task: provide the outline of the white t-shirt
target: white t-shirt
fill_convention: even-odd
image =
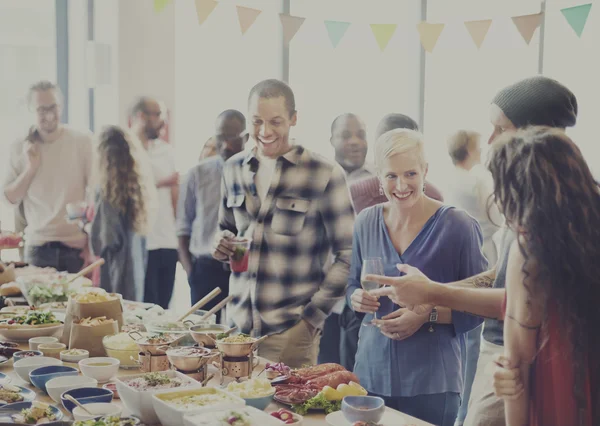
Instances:
[[[25,196],[22,201],[26,220],[25,238],[27,245],[38,246],[50,242],[60,242],[73,248],[84,248],[86,241],[86,237],[76,224],[66,222],[66,204],[85,201],[86,191],[91,176],[93,148],[91,132],[84,132],[65,126],[59,139],[51,143],[40,143],[41,163]],[[0,193],[5,200],[4,187],[13,182],[25,170],[26,160],[24,152],[25,140],[19,139],[10,146],[9,163]]]
[[[170,187],[157,188],[158,204],[158,208],[156,218],[147,237],[147,246],[148,250],[164,249],[177,249],[178,243],[176,234],[175,217],[172,200]],[[155,183],[168,177],[176,172],[175,162],[173,148],[171,145],[164,141],[157,139],[149,143],[147,152],[151,165]]]
[[[264,201],[271,185],[276,166],[277,159],[273,159],[262,155],[257,151],[257,157],[259,161],[259,164],[257,172],[255,176],[255,183],[258,194],[262,203]]]

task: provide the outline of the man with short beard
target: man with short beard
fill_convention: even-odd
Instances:
[[[218,227],[218,215],[221,191],[221,182],[224,163],[232,156],[243,150],[248,137],[246,130],[246,120],[243,114],[236,110],[225,110],[217,117],[215,125],[215,134],[212,138],[215,142],[214,148],[216,155],[203,160],[189,171],[181,188],[177,219],[177,234],[179,242],[179,258],[188,278],[192,304],[196,302],[216,288],[220,288],[222,293],[206,305],[204,309],[210,309],[228,295],[230,274],[227,266],[212,257],[211,253],[213,237]],[[220,319],[221,315],[219,311],[216,318]]]
[[[61,271],[78,272],[83,264],[82,249],[86,246],[87,238],[76,224],[66,222],[66,204],[80,202],[85,200],[92,167],[92,138],[90,133],[78,131],[60,123],[62,108],[62,96],[59,87],[50,81],[40,81],[31,86],[27,97],[29,108],[36,114],[36,122],[30,129],[26,138],[18,140],[12,144],[9,150],[9,167],[0,192],[8,203],[14,206],[22,203],[27,225],[25,232],[25,260],[30,264],[41,267],[52,267]]]
[[[147,239],[148,259],[145,278],[144,291],[144,302],[157,304],[166,309],[171,298],[174,286],[176,267],[178,259],[177,248],[178,247],[175,228],[175,215],[177,204],[179,176],[176,170],[173,146],[160,139],[160,130],[164,127],[163,111],[160,103],[155,99],[143,96],[137,99],[132,107],[130,115],[132,131],[138,138],[147,152],[157,190],[158,200],[158,207],[156,220],[151,226]]]

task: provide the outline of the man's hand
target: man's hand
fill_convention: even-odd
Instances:
[[[41,164],[41,151],[38,143],[31,142],[26,140],[23,151],[26,159],[26,167],[33,172],[37,171]]]
[[[156,188],[167,187],[178,186],[179,184],[179,173],[176,172],[171,175],[157,182],[156,186],[158,187]]]
[[[429,314],[423,314],[420,315],[406,308],[401,308],[385,316],[381,319],[374,319],[372,323],[380,328],[382,334],[391,339],[401,341],[411,336],[423,326],[429,319]]]
[[[432,281],[416,268],[408,265],[398,264],[397,267],[399,271],[406,274],[401,277],[388,277],[384,276],[368,275],[365,279],[377,282],[388,287],[372,290],[370,294],[377,297],[387,296],[398,305],[404,306],[408,309],[419,315],[429,313],[435,304],[434,300],[435,292],[438,284]]]
[[[524,390],[519,368],[512,366],[510,360],[503,355],[499,355],[495,360],[496,370],[493,375],[494,379],[494,383],[495,395],[502,398],[510,400],[518,399],[522,394]]]
[[[227,261],[234,253],[234,246],[230,241],[236,237],[232,232],[227,230],[222,230],[224,231],[217,232],[214,237],[212,254],[213,258],[214,258],[220,261]]]
[[[355,312],[366,313],[375,313],[379,308],[380,304],[377,297],[373,296],[364,290],[362,289],[356,289],[351,296],[351,305]]]

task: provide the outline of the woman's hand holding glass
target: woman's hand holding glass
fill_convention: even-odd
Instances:
[[[355,312],[373,314],[379,309],[380,305],[377,297],[371,295],[366,291],[362,289],[356,289],[351,297],[351,301],[352,307]]]
[[[429,313],[418,314],[406,308],[401,308],[385,316],[381,319],[374,319],[373,324],[380,328],[382,334],[391,339],[401,341],[411,336],[421,328],[429,319]]]

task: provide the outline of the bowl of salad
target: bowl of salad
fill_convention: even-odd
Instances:
[[[73,422],[71,426],[136,426],[140,424],[140,420],[134,417],[128,417],[106,416],[102,416],[89,420],[81,420]]]
[[[64,325],[52,312],[32,310],[20,315],[16,315],[0,321],[0,334],[9,340],[17,342],[27,342],[30,338],[39,337],[53,336],[61,332]]]

